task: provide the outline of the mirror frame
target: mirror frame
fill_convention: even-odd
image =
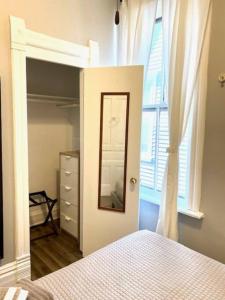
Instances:
[[[128,140],[129,118],[130,96],[130,92],[103,92],[101,93],[100,114],[100,132],[99,153],[99,171],[98,192],[98,209],[112,211],[116,212],[125,213],[126,205],[126,191],[127,185],[126,187],[127,175],[127,162],[128,144]],[[125,143],[124,164],[124,168],[123,189],[123,205],[122,209],[112,208],[102,207],[101,204],[101,187],[102,165],[102,150],[103,128],[103,122],[104,100],[104,96],[125,96],[127,97],[126,118],[125,139]]]

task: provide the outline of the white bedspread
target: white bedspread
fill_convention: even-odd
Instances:
[[[131,299],[135,300],[140,299],[161,299],[172,300],[193,299],[216,300],[225,299],[225,265],[202,255],[189,249],[182,245],[162,237],[154,233],[147,231],[141,231],[130,235],[61,270],[51,274],[36,281],[35,283],[45,288],[54,294],[55,299],[65,300],[76,299]]]

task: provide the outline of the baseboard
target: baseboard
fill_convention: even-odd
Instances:
[[[19,258],[17,258],[16,263],[17,267],[16,268],[16,279],[17,281],[22,279],[26,279],[30,278],[31,274],[30,256],[30,254]]]
[[[30,273],[31,275],[30,268],[30,255],[26,255],[24,256],[19,258],[15,261],[7,264],[0,267],[0,286],[11,286],[15,284],[18,280],[25,279],[30,279]]]
[[[14,284],[16,281],[16,262],[12,262],[2,266],[1,268],[0,266],[0,286],[8,286]]]

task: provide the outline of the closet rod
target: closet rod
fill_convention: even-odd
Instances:
[[[28,101],[33,102],[42,102],[48,100],[50,104],[51,103],[56,103],[56,104],[60,102],[63,104],[70,102],[79,101],[79,99],[77,98],[70,97],[54,96],[48,95],[34,94],[28,93],[27,95]]]
[[[79,103],[72,103],[70,104],[57,104],[56,106],[60,108],[79,108],[80,107]]]

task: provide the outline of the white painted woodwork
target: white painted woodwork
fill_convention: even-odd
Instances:
[[[77,220],[73,219],[67,215],[64,215],[62,212],[60,215],[60,224],[61,228],[62,228],[66,231],[73,236],[77,238],[78,236],[78,225]]]
[[[67,172],[73,172],[78,173],[78,160],[73,157],[68,155],[69,156],[65,155],[61,155],[61,169],[65,170]]]
[[[0,278],[1,286],[11,286],[15,285],[16,282],[21,279],[29,279],[30,275],[30,255],[28,255],[23,257],[5,265],[1,266],[0,271]]]
[[[17,21],[12,28],[12,48],[11,52],[12,64],[12,79],[13,89],[12,93],[13,103],[13,128],[14,134],[13,138],[14,148],[13,147],[14,155],[15,196],[15,209],[14,213],[15,223],[15,242],[16,260],[20,261],[24,257],[30,254],[29,222],[29,205],[28,196],[29,192],[28,185],[28,155],[27,132],[27,114],[26,91],[26,60],[25,47],[23,43],[23,36],[21,36],[21,31],[23,28],[23,22]],[[16,41],[16,35],[14,31],[16,25],[18,25],[18,38]],[[24,102],[20,100],[24,98]],[[22,77],[24,80],[20,81]]]
[[[78,188],[78,184],[79,183],[75,182],[74,187],[72,187],[68,185],[60,185],[60,198],[71,203],[75,205],[78,205],[78,197],[77,192]]]
[[[70,217],[71,218],[75,220],[78,220],[78,207],[72,204],[72,202],[61,200],[60,205],[60,209],[63,214]]]
[[[21,274],[20,269],[21,265],[20,262],[25,258],[27,264],[30,264],[30,256],[29,217],[29,206],[28,195],[29,191],[28,184],[28,149],[27,126],[27,107],[26,74],[26,58],[30,58],[68,65],[80,68],[98,64],[99,52],[97,42],[90,41],[88,47],[72,43],[39,33],[27,29],[24,20],[16,17],[10,16],[11,32],[11,46],[12,68],[12,84],[13,128],[14,169],[15,179],[15,241],[16,273]],[[30,273],[28,267],[28,275]]]
[[[78,174],[76,174],[72,171],[65,170],[61,168],[60,177],[60,181],[62,185],[64,185],[69,184],[67,185],[72,186],[74,183],[76,179],[75,180],[75,176],[78,176]]]
[[[79,158],[73,156],[61,154],[60,157],[60,179],[61,177],[60,184],[60,227],[78,239],[78,225],[79,215],[78,211],[79,203],[78,204],[79,198],[79,185],[78,187],[79,179]]]
[[[84,86],[83,105],[82,111],[83,115],[83,122],[82,127],[83,139],[81,143],[82,154],[81,165],[82,174],[83,178],[81,187],[83,200],[81,236],[82,240],[82,250],[84,256],[125,235],[138,230],[139,196],[138,182],[134,187],[130,185],[129,181],[131,177],[135,177],[139,181],[140,149],[142,98],[143,76],[143,68],[140,66],[130,66],[132,67],[102,68],[97,68],[85,69],[83,73],[83,82]],[[124,213],[101,210],[98,209],[98,185],[99,163],[99,146],[100,124],[100,110],[101,92],[130,92],[129,128],[128,139],[127,181],[126,190],[126,212]]]

